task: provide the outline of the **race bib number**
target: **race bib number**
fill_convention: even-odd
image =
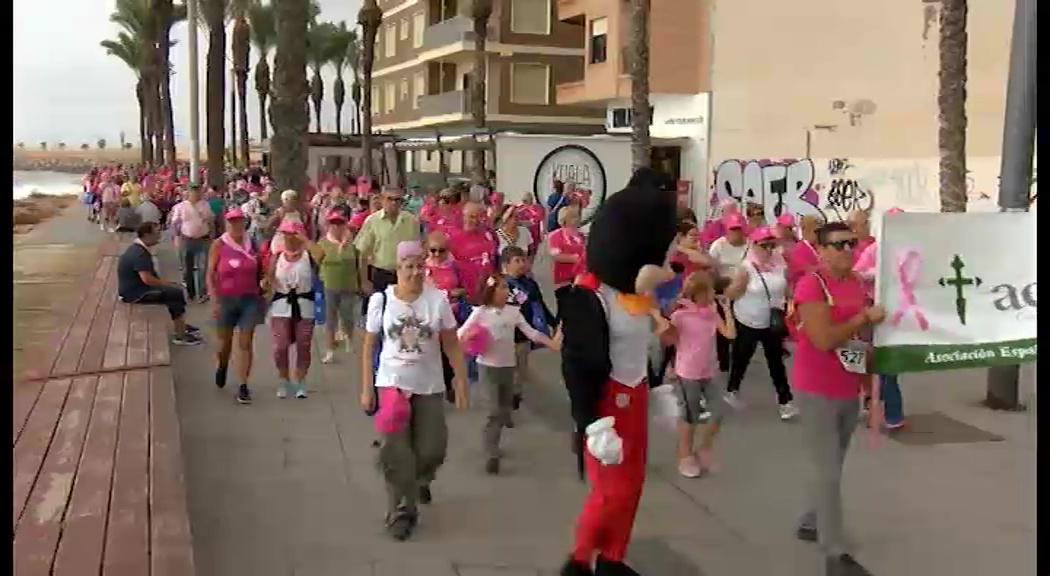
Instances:
[[[842,347],[838,348],[835,352],[841,364],[848,372],[858,374],[865,374],[867,371],[867,358],[868,348],[866,343],[856,340],[850,340]]]

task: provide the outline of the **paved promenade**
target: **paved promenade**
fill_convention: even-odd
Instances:
[[[316,364],[307,380],[308,400],[278,400],[267,330],[257,332],[253,406],[236,405],[233,384],[220,391],[213,386],[213,352],[206,346],[173,350],[196,564],[199,576],[552,576],[568,550],[573,520],[584,493],[569,449],[567,404],[553,354],[537,352],[533,379],[515,429],[506,433],[504,473],[497,478],[484,475],[480,441],[484,412],[479,399],[468,413],[449,413],[450,455],[434,486],[434,503],[422,510],[420,527],[408,543],[392,543],[381,529],[385,494],[374,464],[371,423],[357,407],[357,353],[341,355],[335,365]],[[981,372],[904,377],[903,388],[914,427],[896,440],[859,435],[848,460],[845,485],[847,524],[858,547],[858,557],[875,576],[975,576],[1035,573],[1035,410],[1020,414],[993,413],[978,406],[984,388]],[[629,559],[644,576],[821,576],[822,560],[814,546],[794,541],[794,520],[805,505],[803,454],[799,426],[779,421],[764,364],[756,360],[742,391],[749,406],[726,426],[719,449],[721,472],[701,480],[682,479],[675,472],[673,436],[660,432],[653,433],[649,476]],[[200,327],[208,325],[207,307],[195,306],[189,320]],[[175,270],[170,252],[161,256],[167,271]],[[1029,394],[1035,378],[1027,370],[1024,387]]]

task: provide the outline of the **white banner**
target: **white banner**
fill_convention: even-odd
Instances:
[[[1036,361],[1037,306],[1036,213],[897,213],[883,215],[878,251],[876,300],[887,309],[887,319],[875,331],[874,373],[884,374],[1026,363]]]

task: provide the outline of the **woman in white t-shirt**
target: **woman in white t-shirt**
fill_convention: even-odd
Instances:
[[[402,541],[410,536],[418,521],[418,502],[428,503],[431,499],[430,485],[446,456],[448,435],[444,412],[445,389],[441,356],[443,348],[453,368],[456,407],[461,409],[467,406],[466,369],[456,330],[457,324],[444,293],[424,282],[424,257],[419,241],[400,242],[397,248],[397,283],[372,295],[368,305],[363,346],[361,406],[368,412],[378,407],[374,417],[377,430],[382,436],[379,459],[390,498],[388,503],[387,530],[394,539]],[[378,339],[381,344],[378,367],[373,375],[373,351]]]
[[[716,289],[720,295],[725,285],[733,278],[738,268],[744,263],[751,248],[751,244],[745,231],[746,223],[742,215],[735,211],[724,213],[722,219],[723,235],[713,241],[708,250],[708,254],[717,262],[717,276]],[[729,372],[731,367],[731,341],[720,334],[716,332],[716,346],[717,358],[720,372]],[[718,308],[719,315],[725,314]]]
[[[471,332],[481,326],[488,332],[489,338],[484,350],[477,357],[480,380],[489,394],[489,416],[482,433],[483,447],[486,457],[485,471],[491,475],[498,474],[500,462],[500,439],[502,428],[508,427],[514,407],[515,379],[517,360],[514,338],[516,329],[521,331],[528,339],[556,351],[560,349],[559,337],[553,340],[529,325],[516,305],[508,306],[509,288],[502,274],[493,274],[485,278],[480,296],[480,305],[476,307],[458,331],[459,338],[467,338]]]
[[[303,382],[310,367],[315,313],[313,285],[315,271],[305,234],[305,228],[300,222],[284,221],[277,230],[284,246],[282,251],[273,255],[269,271],[264,283],[264,288],[271,289],[273,293],[269,311],[269,322],[274,358],[280,380],[277,392],[278,398],[286,398],[290,392],[300,399],[307,397]],[[250,393],[245,385],[238,393],[238,400],[244,403],[251,402]],[[290,350],[293,346],[296,353],[295,372],[290,371]]]
[[[770,228],[761,226],[750,233],[751,248],[746,259],[736,270],[730,284],[725,291],[726,296],[734,300],[733,311],[737,326],[737,336],[732,342],[731,366],[727,389],[726,401],[734,406],[740,406],[738,395],[741,383],[758,344],[762,345],[770,376],[777,394],[780,418],[787,421],[797,415],[788,381],[784,361],[785,354],[783,341],[786,335],[783,319],[787,289],[786,264],[776,250],[777,238]]]

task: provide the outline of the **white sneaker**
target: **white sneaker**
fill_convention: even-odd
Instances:
[[[725,394],[724,398],[725,402],[735,409],[739,409],[743,408],[744,404],[742,400],[738,396],[737,392],[730,391]]]
[[[799,413],[796,407],[790,402],[788,402],[779,406],[779,416],[782,421],[788,421],[794,418]]]
[[[288,392],[288,385],[284,383],[280,383],[277,390],[276,394],[277,398],[282,399],[287,398]]]
[[[328,364],[334,362],[334,353],[332,350],[328,350],[323,353],[321,360],[323,364]]]
[[[686,478],[697,478],[701,475],[702,471],[700,464],[695,457],[691,456],[679,460],[678,469],[680,475]]]

